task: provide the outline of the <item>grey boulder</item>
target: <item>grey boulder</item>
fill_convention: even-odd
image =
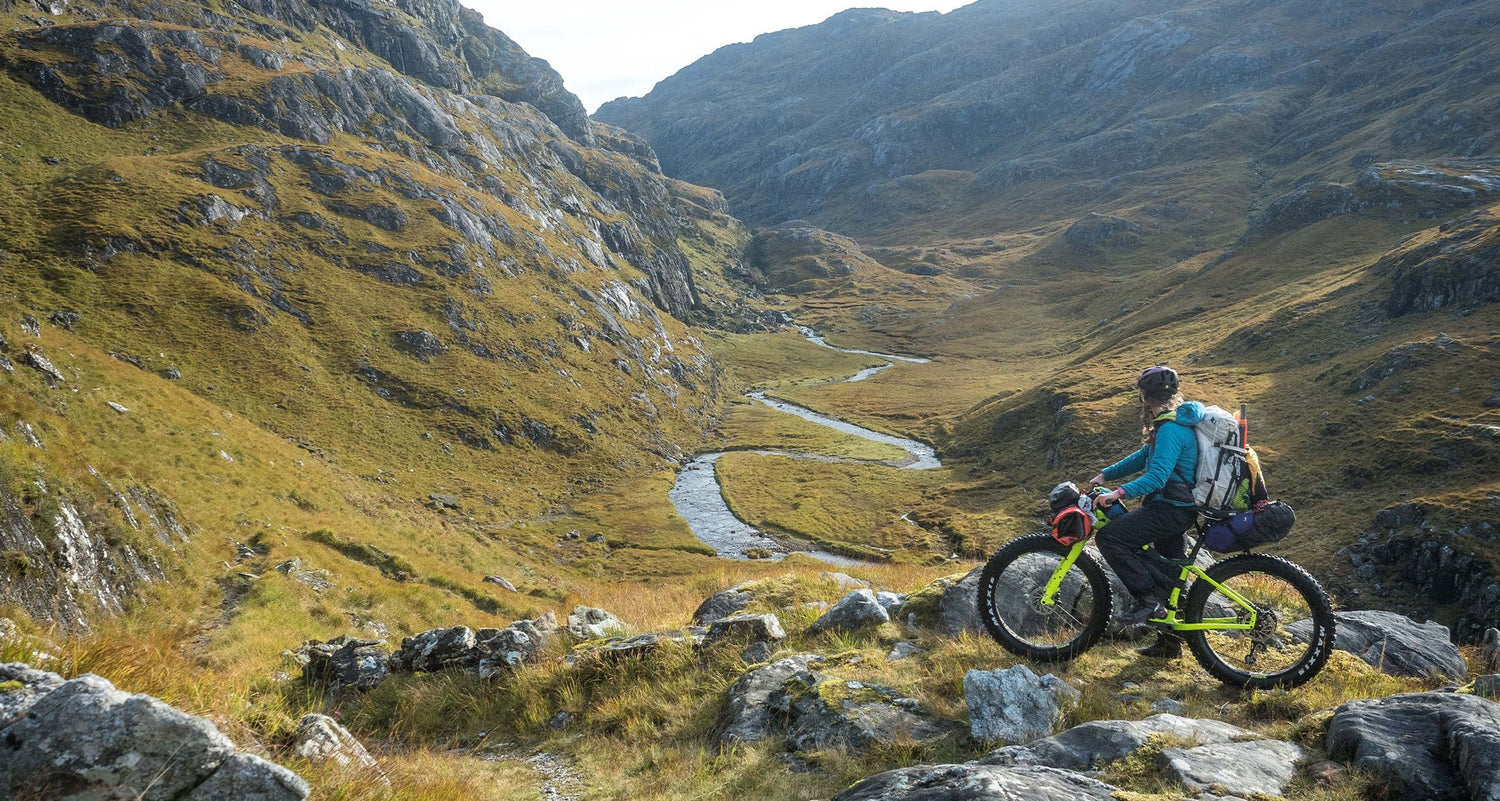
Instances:
[[[474,649],[476,642],[475,632],[468,627],[460,626],[444,629],[433,629],[403,639],[401,648],[390,657],[390,665],[393,670],[409,672],[435,672],[449,668],[471,667],[477,659]]]
[[[1467,675],[1467,665],[1455,645],[1451,642],[1448,628],[1435,622],[1419,623],[1405,616],[1385,611],[1337,612],[1335,648],[1355,654],[1369,664],[1391,675],[1461,679]],[[1295,639],[1304,643],[1312,626],[1309,619],[1290,624],[1286,630]]]
[[[1081,693],[1053,675],[1039,676],[1024,665],[1016,665],[1010,668],[990,671],[970,670],[964,678],[964,692],[970,716],[971,733],[975,740],[1018,743],[1031,741],[1051,734],[1061,720],[1066,710],[1079,700]]]
[[[235,746],[207,720],[180,712],[152,697],[121,692],[99,676],[87,675],[62,683],[35,701],[23,719],[5,728],[0,740],[0,796],[67,799],[135,799],[149,801],[185,798],[210,799],[224,787],[236,787],[237,797],[295,801],[308,795],[308,787],[286,771],[245,759],[231,761]]]
[[[327,762],[365,774],[382,783],[390,783],[376,761],[364,746],[350,732],[328,716],[314,713],[305,715],[300,721],[294,737],[291,749],[296,755],[312,762]]]
[[[1233,795],[1250,796],[1256,794],[1282,796],[1295,775],[1298,763],[1307,757],[1305,750],[1292,743],[1273,740],[1255,740],[1204,745],[1188,748],[1167,748],[1162,753],[1166,774],[1194,792],[1220,787]]]
[[[977,605],[978,588],[982,567],[973,570],[956,583],[943,590],[938,605],[938,617],[937,628],[941,633],[954,636],[967,632],[977,634],[985,632],[979,616]]]
[[[628,626],[606,610],[581,606],[577,606],[567,618],[567,629],[576,638],[581,640],[596,639],[630,634],[630,630]]]
[[[256,756],[240,753],[231,756],[205,781],[184,797],[182,801],[299,801],[310,795],[310,788],[305,781],[287,769]]]
[[[303,679],[310,684],[325,685],[333,691],[349,688],[364,691],[371,690],[389,676],[389,655],[382,647],[384,640],[355,638],[348,635],[342,635],[324,643],[311,644],[303,650],[308,660],[303,669]]]
[[[61,686],[65,682],[57,674],[33,669],[25,663],[0,663],[0,683],[11,683],[11,689],[0,690],[0,729],[22,720],[37,700]]]
[[[807,669],[809,665],[819,659],[816,655],[803,654],[786,658],[748,671],[729,688],[720,718],[717,737],[721,745],[756,742],[770,736],[773,726],[770,702],[771,696],[779,691],[794,674]]]
[[[752,614],[750,615],[738,615],[722,618],[708,627],[707,640],[711,642],[727,638],[736,638],[742,641],[757,642],[776,642],[786,639],[786,634],[775,614]]]
[[[1000,766],[967,763],[954,765],[922,765],[885,772],[863,780],[836,796],[833,801],[1101,801],[1113,798],[1118,788],[1073,772],[1037,766]]]
[[[1453,693],[1429,692],[1350,702],[1339,706],[1329,724],[1326,747],[1329,757],[1374,775],[1397,798],[1452,800],[1477,799],[1484,801],[1500,800],[1500,704],[1476,696]]]
[[[1073,770],[1090,770],[1130,755],[1147,745],[1153,735],[1166,735],[1179,740],[1190,740],[1200,745],[1227,743],[1236,739],[1254,736],[1252,732],[1233,725],[1214,720],[1185,718],[1170,714],[1157,714],[1139,721],[1108,720],[1088,722],[1068,729],[1060,733],[1024,744],[998,749],[980,761],[985,764],[1031,764]]]
[[[874,593],[868,589],[858,589],[849,593],[815,621],[808,630],[811,634],[827,631],[852,631],[867,627],[875,626],[891,621],[887,610],[878,602]]]
[[[699,625],[709,625],[722,618],[739,613],[755,599],[751,593],[736,589],[729,589],[715,594],[704,600],[693,613],[692,622]]]

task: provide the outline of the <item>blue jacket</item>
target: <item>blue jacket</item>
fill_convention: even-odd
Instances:
[[[1105,479],[1110,481],[1144,471],[1139,478],[1121,485],[1127,499],[1144,497],[1146,502],[1159,501],[1182,507],[1196,506],[1191,498],[1197,462],[1197,439],[1192,427],[1202,416],[1203,407],[1199,402],[1188,401],[1179,406],[1174,420],[1168,412],[1167,421],[1160,423],[1154,440],[1118,462],[1102,470]],[[1173,485],[1172,497],[1162,496],[1170,481]],[[1181,500],[1184,490],[1187,500]]]

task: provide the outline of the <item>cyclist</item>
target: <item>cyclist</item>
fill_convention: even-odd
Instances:
[[[1165,604],[1176,581],[1176,570],[1171,575],[1158,568],[1148,548],[1171,560],[1184,559],[1184,532],[1196,522],[1197,514],[1193,493],[1198,444],[1192,426],[1202,415],[1202,404],[1183,401],[1177,373],[1166,366],[1150,366],[1142,372],[1135,383],[1142,404],[1143,416],[1142,447],[1099,473],[1090,481],[1097,486],[1142,472],[1141,476],[1097,497],[1095,503],[1108,507],[1123,499],[1141,499],[1140,505],[1101,528],[1096,541],[1100,550],[1134,599],[1134,604],[1116,618],[1123,625],[1134,625],[1165,616]],[[1181,638],[1161,630],[1155,643],[1137,651],[1146,656],[1175,658],[1181,654]]]

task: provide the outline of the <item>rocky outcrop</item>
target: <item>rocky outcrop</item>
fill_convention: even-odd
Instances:
[[[881,605],[872,591],[868,589],[859,589],[847,594],[810,625],[808,633],[816,633],[828,631],[853,631],[882,624],[890,621],[890,616],[885,607]]]
[[[1500,704],[1473,696],[1450,693],[1420,693],[1344,704],[1338,708],[1329,724],[1326,747],[1330,758],[1343,761],[1376,777],[1396,798],[1489,799],[1500,795]]]
[[[846,237],[823,230],[800,219],[757,231],[747,248],[746,261],[752,272],[768,289],[795,294],[826,286],[826,279],[845,278],[860,270],[879,267],[879,263],[862,251],[857,243]]]
[[[865,779],[836,796],[832,801],[1102,801],[1115,798],[1118,788],[1073,772],[1037,766],[996,766],[970,762],[957,765],[924,765],[890,771]]]
[[[167,548],[181,541],[165,523],[186,534],[170,511],[170,505],[142,489],[133,489],[127,494],[115,493],[112,499],[120,517],[90,512],[41,474],[36,476],[31,487],[34,514],[23,508],[21,497],[0,492],[0,552],[4,552],[4,579],[0,581],[0,600],[25,608],[31,616],[74,631],[89,628],[88,613],[118,614],[139,588],[164,578],[165,572],[155,557],[133,544],[126,531],[152,525]],[[41,443],[28,424],[22,431]]]
[[[1091,213],[1074,222],[1064,233],[1064,241],[1077,248],[1090,248],[1105,245],[1118,248],[1127,248],[1140,244],[1141,240],[1140,235],[1141,228],[1138,223],[1116,216],[1097,213]]]
[[[722,745],[740,742],[757,742],[775,734],[784,734],[791,750],[800,751],[839,746],[860,750],[879,743],[926,739],[943,733],[942,727],[920,711],[919,703],[884,687],[840,679],[818,670],[819,656],[799,655],[759,667],[747,672],[729,688],[716,737]]]
[[[612,614],[603,609],[578,606],[569,614],[567,621],[567,631],[579,640],[595,639],[630,634],[630,627]]]
[[[717,593],[704,600],[693,613],[692,622],[699,625],[709,625],[722,618],[739,613],[755,599],[752,593],[735,588]]]
[[[1430,311],[1450,307],[1464,309],[1473,308],[1500,300],[1500,217],[1492,207],[1442,224],[1437,236],[1417,239],[1385,255],[1370,268],[1373,274],[1390,277],[1392,286],[1386,302],[1386,311],[1392,318],[1419,311]]]
[[[476,631],[464,626],[430,630],[403,639],[401,647],[389,657],[391,671],[410,672],[434,672],[453,669],[474,671],[484,678],[493,678],[522,664],[535,661],[546,646],[560,631],[554,615],[550,612],[539,618],[514,622],[504,629],[483,628]]]
[[[136,798],[152,801],[175,799],[206,801],[255,798],[267,801],[299,801],[310,793],[308,785],[286,769],[255,756],[235,752],[234,744],[207,721],[176,710],[152,697],[121,692],[99,676],[87,675],[65,682],[56,676],[13,664],[0,666],[0,676],[20,687],[0,689],[0,705],[13,720],[0,729],[0,794],[22,798]]]
[[[1420,623],[1399,614],[1380,611],[1355,611],[1336,613],[1336,649],[1353,653],[1369,664],[1385,672],[1396,675],[1461,679],[1467,676],[1468,667],[1458,650],[1451,641],[1448,628],[1435,622]],[[1311,621],[1295,621],[1287,627],[1288,634],[1304,643],[1311,628]]]
[[[1164,773],[1194,793],[1211,789],[1237,796],[1249,797],[1259,794],[1273,796],[1283,796],[1296,774],[1298,764],[1308,756],[1306,750],[1293,743],[1269,740],[1223,743],[1185,748],[1170,748],[1163,750]]]
[[[382,647],[384,640],[355,638],[349,635],[342,635],[324,643],[310,642],[297,650],[306,659],[302,674],[304,681],[310,684],[325,686],[334,693],[347,688],[360,691],[372,690],[389,676],[389,653]]]
[[[364,774],[366,778],[389,786],[389,781],[377,762],[361,742],[334,719],[322,714],[308,714],[302,718],[293,737],[291,752],[299,757],[314,762],[332,763],[349,770]]]
[[[964,695],[969,711],[971,734],[975,740],[983,742],[1024,743],[1051,734],[1067,712],[1081,697],[1081,693],[1053,675],[1038,676],[1023,664],[991,671],[969,670],[964,679]]]
[[[1038,765],[1078,771],[1092,770],[1132,754],[1149,744],[1154,736],[1165,736],[1178,740],[1189,740],[1200,745],[1227,743],[1254,737],[1253,732],[1215,720],[1182,718],[1172,714],[1157,714],[1139,721],[1106,720],[1084,723],[1052,736],[998,749],[979,761],[985,764],[1010,765]]]

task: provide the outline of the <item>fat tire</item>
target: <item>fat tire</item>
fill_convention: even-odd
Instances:
[[[1208,576],[1221,583],[1248,572],[1261,572],[1284,579],[1296,589],[1311,610],[1313,625],[1309,649],[1303,657],[1287,669],[1263,676],[1252,675],[1227,664],[1210,646],[1205,631],[1182,632],[1194,657],[1205,670],[1227,685],[1248,689],[1288,689],[1300,686],[1315,677],[1327,663],[1333,649],[1335,637],[1335,619],[1328,596],[1315,578],[1299,565],[1278,556],[1246,553],[1218,562],[1205,571]],[[1184,619],[1190,623],[1202,622],[1208,600],[1216,590],[1208,581],[1197,580],[1191,587],[1184,608]]]
[[[1065,557],[1072,548],[1060,543],[1046,532],[1016,538],[1000,548],[988,561],[981,572],[978,593],[978,612],[988,632],[1005,649],[1018,656],[1035,661],[1060,662],[1075,658],[1094,645],[1104,634],[1113,610],[1113,601],[1109,582],[1102,566],[1093,554],[1085,550],[1074,563],[1074,569],[1080,570],[1090,586],[1094,600],[1090,622],[1079,635],[1064,644],[1056,646],[1037,646],[1014,634],[997,615],[994,605],[998,581],[1005,569],[1022,556],[1034,553],[1045,553]]]

